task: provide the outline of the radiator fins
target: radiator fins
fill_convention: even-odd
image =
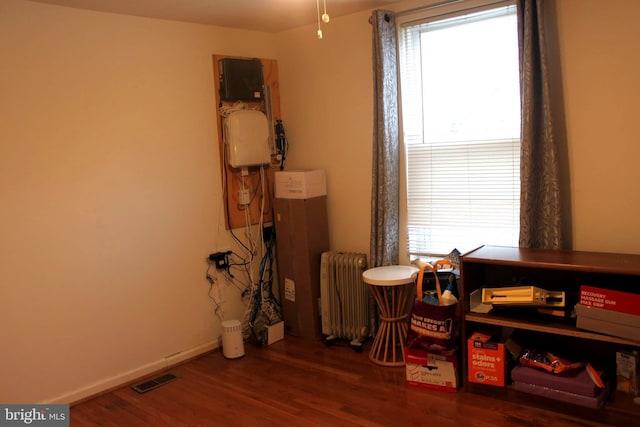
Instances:
[[[321,303],[322,332],[326,342],[337,339],[349,339],[352,346],[360,346],[364,340],[372,335],[371,312],[371,298],[368,286],[363,282],[362,274],[367,266],[366,254],[360,253],[350,253],[329,251],[321,254],[320,299]]]

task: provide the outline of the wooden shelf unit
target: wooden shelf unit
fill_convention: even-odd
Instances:
[[[640,255],[529,249],[507,247],[483,246],[461,256],[461,294],[463,298],[462,323],[463,389],[468,392],[484,394],[525,404],[549,408],[598,421],[617,425],[633,422],[640,417],[640,406],[632,404],[632,396],[619,392],[612,392],[602,409],[591,409],[517,392],[510,387],[498,387],[470,382],[468,378],[466,340],[475,331],[489,329],[504,336],[513,334],[521,345],[547,351],[560,355],[572,355],[605,368],[615,391],[615,351],[639,349],[640,343],[617,337],[578,329],[575,325],[575,319],[554,319],[550,317],[514,315],[515,311],[507,312],[494,310],[486,314],[470,312],[470,296],[472,292],[485,287],[524,285],[536,286],[551,291],[565,291],[567,304],[575,304],[578,300],[580,286],[585,284],[628,292],[640,293]]]

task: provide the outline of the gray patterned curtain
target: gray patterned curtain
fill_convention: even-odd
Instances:
[[[370,267],[399,264],[399,150],[398,107],[396,49],[397,51],[395,22],[393,12],[376,9],[372,14],[373,36],[374,113],[373,158],[372,177]]]
[[[563,235],[563,217],[561,209],[561,199],[558,149],[554,133],[549,82],[549,73],[545,34],[543,26],[543,12],[544,0],[517,0],[520,61],[520,71],[522,115],[521,183],[520,229],[519,247],[531,248],[565,249]]]

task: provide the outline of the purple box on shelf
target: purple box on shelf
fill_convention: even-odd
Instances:
[[[591,408],[599,408],[604,404],[609,392],[609,383],[606,383],[605,388],[600,390],[596,396],[585,396],[541,386],[517,382],[513,382],[512,386],[515,390],[555,400]]]
[[[544,387],[588,397],[595,397],[601,390],[593,381],[585,368],[574,369],[569,371],[558,374],[551,373],[530,367],[519,365],[512,369],[511,374],[511,381]],[[604,381],[604,372],[598,371],[599,374]]]

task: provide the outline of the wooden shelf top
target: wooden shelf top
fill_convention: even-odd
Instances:
[[[568,336],[593,340],[620,344],[624,345],[639,346],[640,343],[618,337],[591,332],[579,329],[572,325],[563,323],[545,323],[512,318],[491,314],[467,313],[464,320],[469,321],[527,330],[552,334]]]
[[[604,253],[580,251],[563,251],[494,246],[483,246],[464,254],[461,258],[462,263],[481,263],[497,265],[515,265],[523,267],[530,267],[534,268],[618,274],[625,275],[640,276],[640,255],[628,254]]]

